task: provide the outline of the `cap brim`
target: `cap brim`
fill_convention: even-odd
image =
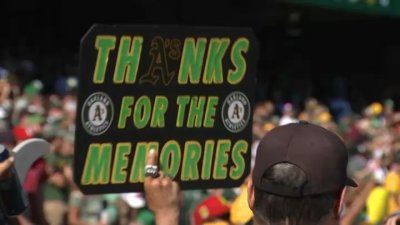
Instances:
[[[347,178],[346,182],[346,186],[357,187],[358,187],[358,185],[353,179]]]

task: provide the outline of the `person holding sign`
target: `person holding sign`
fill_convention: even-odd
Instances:
[[[254,225],[275,224],[284,224],[288,225],[297,224],[339,224],[339,219],[345,193],[346,186],[358,187],[356,183],[347,177],[346,173],[348,160],[348,153],[342,140],[335,134],[319,126],[302,121],[275,128],[265,135],[258,146],[256,160],[252,175],[248,182],[248,203],[254,214],[253,221]],[[155,212],[157,224],[164,224],[173,225],[178,224],[178,212],[179,206],[178,193],[179,189],[177,183],[164,176],[161,171],[157,177],[154,152],[150,152],[146,171],[145,188],[146,198],[151,209]]]
[[[177,225],[179,216],[180,205],[179,194],[180,191],[178,183],[174,181],[169,177],[165,175],[162,171],[158,171],[156,150],[152,149],[149,153],[147,159],[147,164],[145,170],[146,176],[145,174],[144,186],[146,201],[148,205],[149,209],[153,211],[155,215],[156,225]]]
[[[14,164],[14,157],[10,157],[4,161],[0,163],[0,185],[6,178],[7,180],[7,172]],[[6,219],[4,213],[5,212],[0,211],[0,222],[7,224]]]

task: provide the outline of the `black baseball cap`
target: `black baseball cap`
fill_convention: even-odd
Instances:
[[[357,187],[357,183],[347,177],[348,152],[342,140],[335,134],[322,127],[303,121],[299,122],[277,127],[265,135],[258,145],[255,164],[252,177],[253,181],[255,187],[269,193],[282,196],[293,197],[298,197],[325,194],[340,191],[345,186]],[[266,170],[279,163],[290,163],[302,169],[306,175],[307,180],[301,188],[289,188],[266,179],[263,176]]]

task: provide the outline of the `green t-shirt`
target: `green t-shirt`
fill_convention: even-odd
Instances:
[[[47,200],[60,200],[66,202],[68,201],[68,191],[69,193],[68,187],[61,188],[56,186],[48,181],[46,181],[43,188],[44,194],[44,199]],[[63,156],[56,153],[49,153],[45,158],[47,166],[48,165],[52,167],[54,172],[52,173],[63,173],[63,170],[65,166],[71,166],[72,164],[72,157],[70,156]]]

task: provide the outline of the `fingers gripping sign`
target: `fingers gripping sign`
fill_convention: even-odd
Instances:
[[[157,171],[155,176],[154,168],[158,169],[157,164],[157,152],[153,149],[149,151],[147,158],[147,164],[145,169],[146,175],[144,181],[144,187],[146,200],[149,208],[154,212],[156,219],[156,224],[162,224],[160,223],[171,225],[178,224],[179,208],[179,192],[180,192],[178,184],[169,177],[164,175],[163,171]]]

